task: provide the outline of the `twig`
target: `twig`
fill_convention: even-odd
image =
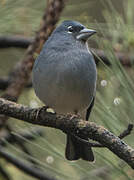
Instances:
[[[6,48],[13,47],[26,48],[33,42],[33,38],[22,37],[20,36],[0,36],[0,48]]]
[[[46,2],[48,2],[46,10],[43,16],[41,26],[39,30],[36,34],[36,36],[33,41],[31,45],[29,46],[25,55],[21,62],[15,67],[11,75],[12,77],[11,82],[12,82],[7,89],[5,95],[2,97],[7,97],[7,99],[13,98],[17,100],[23,89],[26,85],[30,77],[34,61],[35,60],[33,56],[34,52],[39,53],[44,43],[48,38],[51,33],[54,29],[57,22],[60,16],[62,10],[64,6],[64,2],[67,0],[53,0],[49,1]]]
[[[23,89],[26,85],[27,84],[31,74],[32,67],[33,67],[34,59],[33,55],[35,51],[36,52],[39,53],[42,47],[42,46],[49,36],[55,27],[56,24],[60,16],[62,10],[64,6],[64,2],[67,0],[50,0],[52,1],[48,1],[47,8],[43,16],[43,21],[42,19],[41,27],[37,33],[32,43],[28,48],[26,53],[24,57],[21,62],[17,64],[10,75],[11,83],[8,84],[8,87],[2,97],[12,100],[17,101],[17,100]],[[0,152],[1,155],[14,164],[19,168],[24,171],[24,172],[29,174],[40,179],[53,179],[46,176],[36,168],[32,168],[28,165],[24,164],[24,163],[17,160],[7,153],[5,152],[1,149]],[[1,128],[4,127],[5,123],[6,123],[8,118],[5,116],[1,116],[0,119],[0,124]]]
[[[33,109],[23,105],[19,104],[0,98],[0,113],[11,117],[17,118],[24,121],[34,124],[38,124],[38,125],[50,127],[59,129],[65,132],[71,133],[77,135],[77,133],[81,137],[89,138],[98,142],[104,146],[106,147],[120,158],[122,159],[130,166],[134,169],[134,149],[133,149],[125,143],[118,137],[117,137],[113,134],[103,127],[95,124],[96,123],[81,120],[76,118],[71,119],[66,116],[58,115],[54,113],[48,112],[44,110],[44,107],[42,110],[39,108],[33,108]]]
[[[1,77],[0,80],[0,90],[5,90],[11,83],[10,72],[9,75],[5,77]],[[32,87],[32,81],[30,80],[26,85],[25,87],[28,88]]]
[[[81,138],[73,134],[70,135],[75,136],[75,138],[76,138],[80,141],[86,144],[87,146],[92,147],[97,147],[100,148],[98,147],[102,148],[106,147],[101,144],[96,142],[90,142],[87,140]],[[133,129],[133,124],[129,124],[127,128],[128,129],[126,129],[118,136],[121,140],[122,139],[127,136],[131,134],[131,132]]]
[[[0,78],[0,90],[5,90],[8,86],[10,83],[10,78],[8,77],[4,77]]]
[[[28,39],[28,37],[12,36],[4,37],[6,36],[0,36],[0,48],[15,47],[23,48],[27,48],[30,44],[32,44],[34,39],[29,37]],[[134,55],[128,55],[124,53],[119,52],[115,52],[115,54],[117,58],[122,64],[122,65],[126,66],[130,66],[131,67],[134,62]],[[101,59],[105,64],[110,65],[110,62],[108,57],[106,56],[104,51],[103,50],[95,49],[91,48],[93,49],[91,49],[97,56],[94,55],[94,57],[97,65],[99,62],[99,58],[101,58]]]
[[[17,158],[16,159],[13,155],[6,151],[1,148],[3,147],[0,147],[0,156],[5,159],[9,162],[11,163],[19,169],[23,171],[25,173],[33,177],[37,178],[41,180],[56,180],[55,178],[51,177],[50,177],[43,172],[38,168],[38,169],[34,167],[29,163],[26,163],[22,161]]]
[[[134,125],[133,124],[129,124],[127,129],[122,132],[118,137],[121,139],[122,139],[128,135],[130,135],[132,130],[133,130]]]
[[[115,55],[122,65],[126,67],[132,67],[132,66],[134,63],[134,55],[124,54],[126,53],[120,52],[115,52]],[[104,63],[109,66],[111,65],[109,58],[106,56],[104,51],[103,50],[95,49],[91,48],[91,50],[95,59],[96,64],[98,64],[100,62],[100,58],[103,62]]]
[[[34,59],[33,55],[35,51],[36,52],[39,53],[42,47],[42,46],[49,36],[55,27],[56,24],[59,18],[61,13],[64,6],[64,2],[67,0],[53,0],[49,1],[46,2],[48,2],[46,10],[43,16],[41,26],[34,39],[32,43],[28,48],[26,53],[24,57],[15,67],[10,75],[11,82],[5,92],[2,96],[3,97],[10,100],[14,101],[18,101],[17,100],[23,89],[26,85],[27,84],[31,74],[32,66],[33,68]],[[5,116],[1,116],[0,119],[0,128],[2,128],[6,122],[8,118]]]
[[[115,52],[115,55],[119,61],[120,61],[123,66],[128,67],[132,67],[132,66],[134,63],[134,55],[128,55],[123,53]],[[106,56],[104,51],[97,49],[91,49],[92,51],[93,53],[94,51],[93,55],[95,59],[96,64],[99,65],[100,59],[107,65],[110,66],[111,64],[109,58]],[[9,74],[9,77],[6,77],[0,78],[0,88],[1,90],[5,90],[12,82],[11,79],[12,81],[12,74]],[[31,87],[32,85],[31,81],[30,83],[27,83],[26,87]]]

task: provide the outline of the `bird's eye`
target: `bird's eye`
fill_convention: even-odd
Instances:
[[[73,27],[71,26],[68,27],[68,32],[71,33],[73,32]]]

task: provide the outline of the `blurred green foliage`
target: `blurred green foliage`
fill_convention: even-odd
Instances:
[[[112,65],[111,68],[105,65],[100,61],[98,71],[97,91],[95,105],[90,120],[102,125],[117,135],[125,129],[129,123],[133,123],[134,111],[134,77],[133,66],[130,68],[124,69],[118,60],[113,51],[122,51],[125,53],[132,53],[134,46],[134,21],[133,23],[134,15],[134,0],[108,0],[110,1],[104,0],[99,1],[97,0],[73,0],[68,2],[60,20],[69,19],[79,20],[87,26],[96,29],[99,35],[89,40],[89,45],[92,46],[92,42],[97,47],[104,50],[106,55],[108,56]],[[134,174],[130,167],[109,151],[106,148],[94,149],[96,159],[96,163],[89,163],[81,160],[76,162],[70,162],[66,160],[64,156],[65,144],[65,135],[57,130],[48,128],[42,128],[45,134],[45,137],[41,137],[35,142],[26,141],[27,145],[32,152],[36,161],[40,164],[43,170],[49,174],[53,175],[59,179],[65,180],[70,179],[90,180],[93,179],[98,180],[102,179],[111,180],[131,180],[134,178]],[[38,1],[34,0],[23,0],[19,1],[13,0],[2,0],[0,3],[0,35],[12,35],[33,36],[38,29],[43,12],[47,2],[43,0]],[[10,49],[0,49],[0,75],[6,75],[14,65],[24,54],[24,50],[12,48]],[[36,97],[32,88],[24,90],[24,91],[19,100],[20,103],[27,104],[32,107],[42,106],[42,104]],[[21,179],[26,180],[33,179],[26,175],[25,175],[9,164],[4,161],[0,162],[6,167],[11,174],[14,180]],[[13,133],[18,134],[22,128],[29,130],[34,127],[30,124],[19,122],[15,119],[10,121],[14,129]],[[19,148],[11,144],[8,144],[8,149],[18,157],[23,158],[27,156],[19,150]],[[129,136],[124,139],[130,146],[134,147],[134,142],[133,140],[134,132]],[[34,136],[38,136],[35,133]]]

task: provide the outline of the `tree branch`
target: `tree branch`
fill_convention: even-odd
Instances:
[[[6,48],[13,47],[22,48],[26,48],[33,42],[33,38],[24,37],[18,36],[0,36],[0,48]]]
[[[53,30],[59,18],[61,13],[64,6],[64,2],[67,0],[50,0],[52,1],[48,1],[46,11],[44,11],[44,14],[42,19],[41,26],[31,44],[28,48],[26,53],[23,59],[18,63],[10,74],[10,81],[8,81],[7,89],[6,90],[2,97],[4,97],[7,99],[11,99],[15,101],[17,101],[17,100],[23,89],[26,85],[27,84],[30,77],[34,61],[35,60],[33,56],[35,52],[39,53],[45,41],[46,41]],[[28,165],[16,159],[9,154],[7,153],[1,148],[0,151],[0,155],[15,165],[26,173],[30,174],[31,175],[40,179],[46,179],[44,180],[50,179],[48,180],[53,179],[46,176],[44,176],[44,174],[35,168],[32,168]],[[0,127],[3,127],[6,122],[8,118],[5,116],[1,116],[0,119]]]
[[[90,142],[87,140],[85,140],[75,135],[71,134],[72,135],[76,137],[76,139],[77,139],[82,142],[86,144],[87,146],[92,147],[105,148],[103,147],[106,147],[101,144],[97,142]],[[126,129],[118,136],[121,140],[122,139],[127,136],[131,134],[131,132],[133,129],[133,124],[129,124],[127,128],[128,129]]]
[[[134,55],[129,55],[122,52],[115,52],[115,55],[122,65],[128,67],[132,67],[132,66],[134,63]],[[111,65],[109,58],[106,56],[104,51],[103,50],[95,49],[91,48],[91,50],[95,59],[96,64],[98,64],[100,62],[100,58],[103,62],[104,63],[109,66]]]
[[[0,113],[11,117],[17,118],[26,122],[38,125],[45,126],[62,130],[64,132],[68,133],[72,133],[78,136],[83,137],[89,138],[93,140],[97,141],[101,144],[106,147],[120,158],[122,159],[130,166],[134,169],[134,150],[120,139],[110,132],[103,127],[99,126],[92,122],[83,121],[83,120],[76,118],[70,119],[69,117],[60,115],[56,115],[55,113],[48,112],[47,113],[46,108],[30,108],[26,106],[19,104],[0,98]]]
[[[10,72],[8,76],[1,77],[0,80],[0,90],[4,90],[12,83],[11,79],[10,75],[11,77]],[[32,87],[32,81],[30,80],[26,85],[25,87],[28,88]]]
[[[11,36],[0,36],[0,48],[15,47],[23,48],[27,48],[30,44],[32,44],[34,39],[30,37]],[[122,65],[131,67],[134,62],[134,55],[129,55],[119,52],[115,52],[115,54],[117,58],[121,63]],[[101,59],[105,64],[110,65],[110,62],[108,57],[106,56],[104,51],[102,50],[91,48],[91,50],[97,55],[94,55],[94,56],[96,63],[97,64],[98,64],[100,60],[99,59],[100,57]]]
[[[6,95],[2,96],[8,99],[12,99],[13,98],[17,100],[23,89],[26,85],[30,77],[32,68],[35,60],[33,56],[35,52],[38,53],[40,52],[44,43],[48,38],[54,29],[57,22],[59,18],[63,8],[64,8],[64,4],[66,0],[50,0],[52,1],[48,1],[46,11],[44,11],[44,14],[42,18],[41,26],[32,42],[29,46],[24,57],[20,63],[16,66],[11,74],[12,78],[11,82],[12,82],[7,89],[5,94]]]
[[[33,56],[35,52],[38,53],[39,53],[45,41],[46,41],[53,30],[54,29],[57,22],[64,7],[65,1],[67,0],[50,0],[52,1],[48,1],[46,11],[44,11],[44,14],[42,19],[41,26],[36,35],[32,43],[28,48],[23,58],[14,68],[10,74],[10,83],[5,92],[2,96],[3,97],[6,99],[10,100],[17,101],[17,100],[23,89],[25,87],[29,80],[31,73],[32,68],[35,60]],[[7,121],[7,117],[5,116],[1,116],[0,119],[0,128],[2,128],[6,122]]]
[[[100,59],[107,65],[109,66],[111,65],[109,60],[107,56],[106,56],[104,51],[97,49],[93,49],[92,47],[91,51],[92,50],[96,64],[99,65]],[[120,52],[114,54],[116,55],[116,56],[119,60],[123,66],[128,67],[132,67],[132,66],[134,63],[134,56],[126,55],[123,53],[118,53]],[[7,77],[1,77],[0,80],[0,90],[5,90],[12,82],[12,73]],[[27,83],[26,84],[25,86],[27,87],[31,87],[32,86],[32,82],[31,81]]]
[[[10,78],[8,77],[4,77],[0,78],[0,90],[5,90],[8,86],[10,83]]]

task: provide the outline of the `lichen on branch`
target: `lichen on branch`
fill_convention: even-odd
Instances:
[[[96,124],[92,122],[85,121],[81,119],[74,117],[76,118],[71,118],[67,116],[59,115],[55,113],[47,112],[47,108],[32,108],[6,100],[2,98],[0,98],[0,114],[2,114],[19,119],[25,121],[25,122],[48,127],[59,129],[66,133],[70,133],[80,136],[78,137],[89,138],[98,142],[111,151],[121,159],[123,160],[130,166],[134,169],[134,149],[132,148],[119,138],[103,127]]]

